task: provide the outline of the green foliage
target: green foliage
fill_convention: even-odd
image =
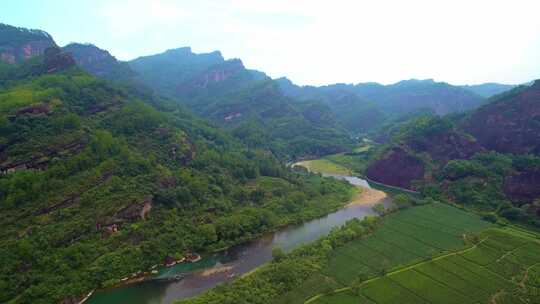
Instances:
[[[285,254],[283,250],[281,248],[277,247],[272,249],[272,258],[273,262],[279,262],[285,258]]]
[[[78,297],[95,288],[113,286],[132,273],[147,270],[153,265],[162,263],[166,256],[180,257],[189,252],[221,249],[252,239],[278,227],[319,217],[338,208],[350,199],[351,186],[344,182],[315,175],[295,174],[288,170],[268,151],[248,148],[231,136],[188,114],[173,103],[150,97],[135,99],[121,87],[99,80],[79,71],[68,71],[58,74],[10,78],[0,96],[0,145],[2,149],[2,169],[10,172],[0,175],[0,224],[3,228],[0,234],[0,302],[35,303],[55,303],[71,297]],[[309,264],[277,267],[282,276],[281,280],[295,282],[297,270],[301,274]],[[152,209],[142,217],[142,205],[151,199]],[[28,106],[40,106],[36,111],[19,111]],[[23,66],[13,68],[18,74]],[[281,273],[285,268],[290,274]]]
[[[447,132],[453,129],[453,125],[451,121],[445,117],[433,116],[423,116],[412,120],[402,127],[401,126],[399,133],[395,136],[400,139],[407,138],[422,137],[426,136],[430,136]]]
[[[413,203],[413,201],[408,195],[404,194],[399,194],[394,196],[393,197],[392,202],[400,209],[411,207]]]

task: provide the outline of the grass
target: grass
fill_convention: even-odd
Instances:
[[[540,296],[540,242],[535,234],[527,234],[511,228],[498,228],[474,215],[448,205],[433,204],[404,210],[385,217],[380,227],[369,237],[351,242],[332,251],[326,265],[316,279],[318,285],[308,282],[289,293],[289,298],[281,297],[276,303],[314,303],[318,304],[361,303],[485,303],[491,301],[495,303],[539,303]],[[473,238],[463,238],[464,234],[477,236],[475,244],[470,243]],[[332,282],[332,290],[325,284],[323,280]],[[291,295],[295,293],[302,293],[294,299]]]
[[[302,161],[297,163],[296,162],[295,166],[301,166],[307,169],[312,172],[318,173],[333,174],[346,175],[350,175],[351,171],[345,167],[326,159],[319,159],[315,160]]]

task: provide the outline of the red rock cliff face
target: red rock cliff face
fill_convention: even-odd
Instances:
[[[5,63],[12,64],[19,63],[32,57],[43,55],[46,49],[57,45],[52,40],[43,40],[31,41],[15,46],[8,46],[0,47],[0,60]]]
[[[535,198],[540,197],[540,170],[527,170],[527,171],[506,177],[504,181],[504,185],[503,189],[506,196],[511,200],[515,202],[528,203],[533,202]]]
[[[464,129],[475,137],[481,145],[488,149],[503,153],[527,154],[526,153],[540,154],[540,81],[537,80],[533,86],[518,93],[512,94],[488,104],[474,112],[472,116],[464,124]]]
[[[235,60],[233,59],[212,67],[187,83],[182,84],[179,89],[184,89],[187,87],[206,88],[213,83],[217,83],[222,82],[237,74],[238,73],[243,72],[245,68],[240,60]]]
[[[447,163],[449,160],[456,159],[467,159],[471,157],[476,153],[484,150],[477,141],[472,138],[466,136],[455,132],[446,132],[442,134],[437,134],[425,137],[412,139],[406,144],[418,153],[427,152],[431,157],[433,159],[439,162],[443,165]]]
[[[412,181],[416,180],[420,180],[424,178],[424,166],[423,162],[415,157],[408,154],[405,150],[400,147],[394,147],[385,157],[372,164],[367,170],[367,177],[375,181],[389,185],[408,189],[412,189]]]
[[[12,64],[20,63],[32,57],[43,55],[46,49],[50,47],[56,47],[56,44],[51,36],[47,33],[43,31],[16,27],[0,23],[0,61],[5,63]]]
[[[474,139],[453,131],[448,132],[440,133],[427,136],[408,139],[404,144],[407,150],[413,151],[418,154],[423,153],[429,155],[438,167],[443,167],[450,159],[468,159],[476,153],[484,150]],[[412,181],[417,180],[423,180],[425,177],[424,166],[423,162],[415,157],[408,154],[405,149],[396,146],[386,158],[378,160],[368,168],[367,173],[369,178],[382,183],[403,188],[412,189]]]

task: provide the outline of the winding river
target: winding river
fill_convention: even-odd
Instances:
[[[205,258],[199,262],[179,264],[170,268],[161,269],[157,277],[164,277],[182,273],[186,275],[182,280],[174,282],[167,281],[151,280],[111,289],[98,291],[85,303],[96,304],[128,303],[133,304],[166,304],[171,303],[175,300],[191,297],[201,293],[221,283],[229,281],[271,260],[271,252],[273,247],[280,247],[287,252],[302,245],[315,240],[329,233],[332,228],[338,226],[355,217],[362,218],[368,215],[373,215],[372,206],[380,202],[389,203],[389,199],[384,192],[371,188],[368,182],[360,178],[352,176],[324,174],[346,180],[350,183],[362,188],[361,192],[353,198],[350,204],[339,210],[326,216],[297,225],[287,227],[245,244],[234,247],[228,250]]]

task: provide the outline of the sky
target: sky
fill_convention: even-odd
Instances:
[[[287,77],[297,84],[308,85],[369,82],[392,83],[405,79],[433,79],[454,84],[471,84],[494,82],[517,84],[540,78],[540,0],[448,0],[379,0],[375,1],[357,0],[229,0],[91,0],[18,0],[0,2],[0,22],[18,26],[46,30],[61,47],[70,42],[92,43],[108,51],[119,59],[128,60],[141,56],[160,53],[168,49],[189,46],[197,53],[219,50],[227,58],[241,58],[246,67],[263,71],[273,78]]]

